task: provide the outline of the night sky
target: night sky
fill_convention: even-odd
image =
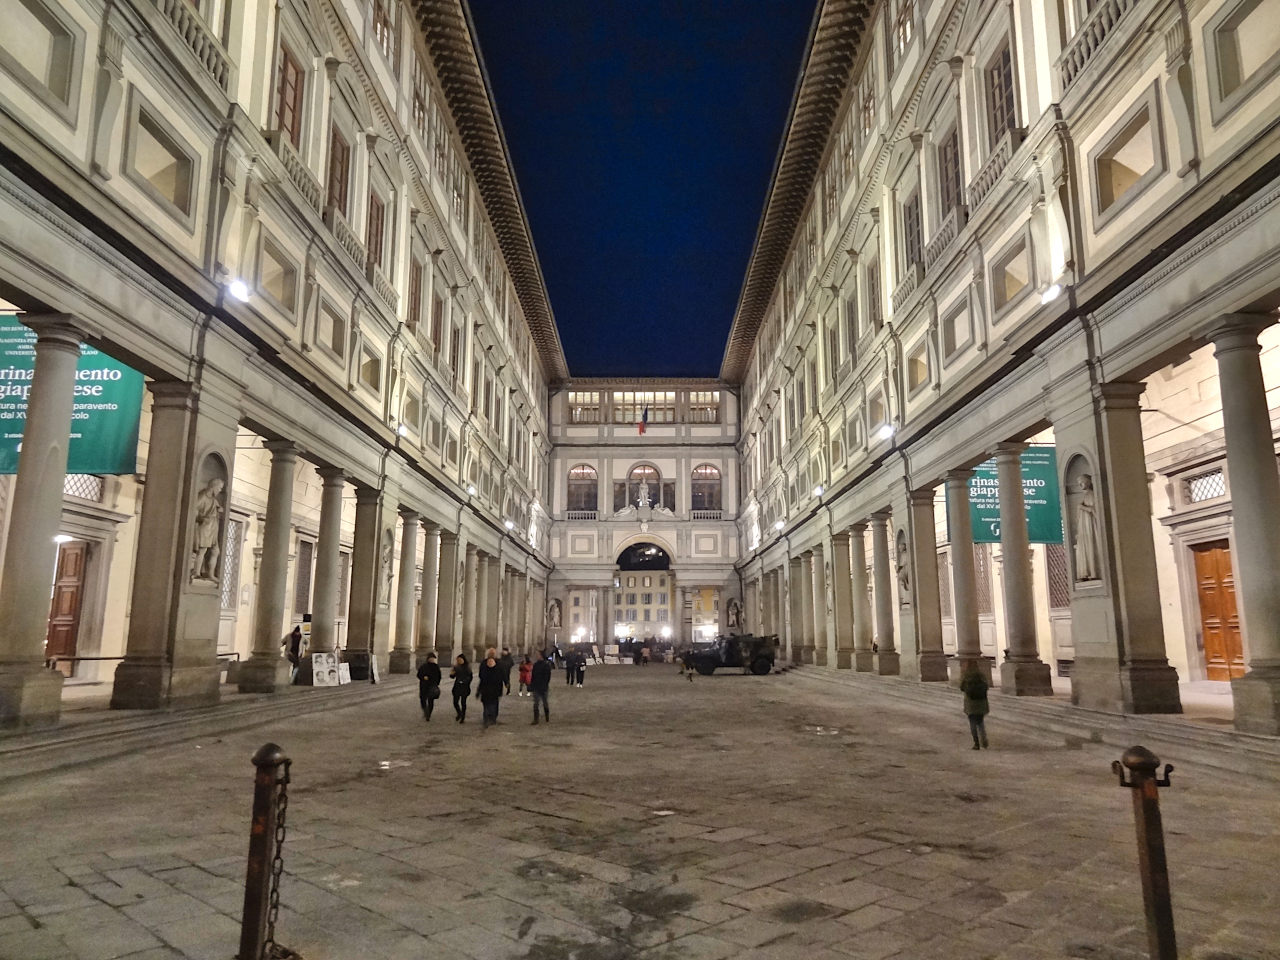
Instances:
[[[664,0],[627,4],[619,0],[470,0],[478,36],[571,372],[577,376],[717,376],[815,9],[810,0]]]

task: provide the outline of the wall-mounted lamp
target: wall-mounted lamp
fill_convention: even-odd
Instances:
[[[227,283],[227,291],[233,298],[246,303],[250,298],[250,290],[247,284],[242,279],[234,278]]]
[[[466,491],[469,496],[476,496],[477,490],[474,484],[467,484]]]
[[[509,519],[504,521],[504,525],[507,530],[510,531],[514,529],[515,525],[513,521]]]
[[[1054,283],[1047,288],[1042,294],[1041,299],[1041,304],[1048,304],[1057,298],[1061,294],[1062,289],[1060,284]]]
[[[883,424],[877,432],[877,438],[882,441],[890,439],[895,434],[895,428],[890,424]]]
[[[780,532],[784,529],[785,523],[782,519],[778,519],[780,520],[775,521],[773,525],[774,530]]]
[[[820,497],[824,494],[825,490],[823,485],[819,484],[814,487],[813,492],[814,497]]]

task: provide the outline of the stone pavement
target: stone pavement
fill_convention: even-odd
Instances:
[[[530,727],[528,699],[504,699],[502,725],[482,734],[477,710],[459,727],[445,704],[429,726],[418,715],[414,685],[397,679],[404,695],[267,723],[0,784],[0,958],[4,960],[231,959],[237,946],[252,774],[249,756],[265,740],[280,742],[294,759],[279,940],[311,960],[502,960],[609,960],[982,958],[1127,960],[1146,956],[1130,797],[1108,770],[1114,748],[1032,737],[993,715],[990,751],[972,752],[960,712],[789,675],[760,678],[722,675],[686,683],[671,667],[591,667],[584,689],[552,686],[552,725]],[[1162,797],[1181,954],[1184,960],[1274,960],[1280,956],[1279,809],[1272,784],[1178,771]]]

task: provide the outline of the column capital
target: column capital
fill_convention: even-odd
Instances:
[[[456,545],[459,541],[459,534],[456,532],[443,527],[438,527],[442,544],[449,544]]]
[[[151,381],[146,384],[146,388],[153,395],[153,408],[163,408],[192,409],[200,391],[195,384],[187,381]]]
[[[356,490],[356,498],[357,504],[362,505],[376,504],[382,496],[382,492],[378,488],[362,485],[357,485]]]
[[[847,544],[850,538],[850,529],[847,528],[842,530],[834,532],[831,537],[833,545],[840,545]]]
[[[407,525],[411,525],[416,522],[420,515],[417,511],[401,505],[398,509],[398,513],[401,518]]]
[[[934,490],[930,488],[909,491],[908,496],[908,501],[910,505],[914,506],[926,504],[932,506],[936,499]]]
[[[468,543],[465,549],[468,559],[474,556],[478,556],[479,551],[476,545],[472,543]],[[456,534],[454,536],[456,540]]]
[[[1257,336],[1264,329],[1280,321],[1276,314],[1244,313],[1231,313],[1218,316],[1201,327],[1196,333],[1199,338],[1213,343],[1219,351],[1225,346],[1229,349],[1256,346]]]
[[[299,446],[292,440],[263,440],[262,444],[272,455],[272,462],[292,462],[296,460],[299,453]]]
[[[1094,385],[1095,397],[1103,402],[1104,406],[1114,409],[1135,408],[1139,405],[1141,397],[1147,385],[1143,382],[1135,382],[1113,381]]]
[[[959,487],[967,490],[969,482],[974,475],[974,470],[970,469],[958,469],[947,471],[944,478],[947,488],[954,488]]]
[[[316,469],[317,475],[322,479],[324,486],[328,487],[333,486],[343,486],[348,476],[344,468],[331,466],[321,466]]]
[[[1028,444],[1021,442],[1003,442],[996,444],[993,450],[993,456],[997,459],[1019,459],[1022,453],[1028,448]]]
[[[425,533],[429,536],[442,534],[442,528],[438,523],[424,516],[420,518],[420,521]]]
[[[873,528],[882,528],[887,526],[891,517],[891,512],[886,510],[874,512],[870,518],[870,523]]]
[[[77,350],[90,332],[86,324],[71,315],[62,313],[20,315],[18,320],[37,333],[37,344]]]
[[[848,529],[851,535],[859,537],[863,536],[867,530],[868,524],[866,521],[860,521],[852,524]]]

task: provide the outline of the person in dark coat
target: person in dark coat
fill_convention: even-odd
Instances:
[[[504,689],[502,669],[498,660],[496,650],[490,648],[486,653],[486,658],[479,668],[479,680],[477,688],[477,698],[481,700],[483,708],[483,728],[487,729],[491,724],[497,724],[499,701]]]
[[[504,690],[505,695],[510,695],[510,683],[511,673],[514,667],[514,659],[508,648],[504,647],[501,655],[497,661],[502,674]]]
[[[549,723],[548,693],[553,670],[552,662],[548,653],[543,651],[537,662],[533,664],[529,687],[533,700],[534,715],[532,723],[536,725],[539,721],[538,707],[540,703],[545,720]]]
[[[587,658],[585,653],[579,652],[576,658],[575,671],[577,686],[582,687],[585,679],[587,664]]]
[[[989,713],[988,690],[988,683],[976,667],[970,666],[961,679],[960,688],[964,696],[963,709],[968,718],[973,741],[973,749],[987,748],[989,744],[985,727],[985,715]]]
[[[426,660],[419,665],[417,671],[417,676],[419,680],[419,694],[421,706],[425,720],[429,722],[434,708],[434,701],[439,698],[442,676],[435,652],[428,654]]]
[[[470,694],[473,675],[465,656],[459,654],[449,676],[453,679],[452,692],[453,704],[456,715],[456,722],[465,722],[467,701]]]
[[[572,686],[575,681],[576,673],[576,652],[572,649],[564,655],[562,660],[566,677],[566,683]]]

